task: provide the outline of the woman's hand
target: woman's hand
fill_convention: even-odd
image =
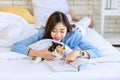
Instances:
[[[77,57],[80,57],[89,59],[90,57],[90,56],[87,51],[79,50],[74,50],[74,51],[67,55],[65,59],[63,64],[66,63],[68,63],[75,60]],[[82,53],[83,51],[84,53],[85,54]]]
[[[55,57],[49,50],[48,52],[48,48],[46,48],[44,49],[39,51],[39,55],[37,56],[39,56],[46,60],[54,60],[55,58]]]
[[[68,63],[75,60],[76,58],[80,56],[80,51],[79,50],[75,50],[73,51],[69,54],[67,55],[64,61],[64,63]]]
[[[35,50],[31,49],[29,53],[29,56],[33,56],[40,57],[46,60],[54,60],[55,58],[55,56],[49,51],[48,50],[49,47],[46,48],[41,50]]]

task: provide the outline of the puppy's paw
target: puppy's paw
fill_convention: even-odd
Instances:
[[[41,57],[37,57],[33,60],[30,61],[35,64],[41,62],[42,60],[42,58]]]

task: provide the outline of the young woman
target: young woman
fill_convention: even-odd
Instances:
[[[54,39],[54,40],[63,42],[64,44],[68,46],[72,49],[74,50],[69,54],[67,55],[65,59],[65,63],[70,61],[73,60],[74,60],[78,57],[89,58],[87,59],[91,58],[95,58],[100,56],[100,53],[98,49],[93,46],[89,43],[85,41],[82,39],[82,35],[80,31],[74,26],[76,25],[72,25],[70,24],[68,19],[64,13],[57,11],[50,15],[50,18],[49,16],[48,20],[46,24],[45,29],[41,29],[38,34],[36,34],[26,39],[16,43],[12,46],[12,51],[18,52],[24,54],[28,55],[29,56],[38,56],[44,58],[42,59],[50,60],[54,60],[55,58],[55,56],[51,54],[52,53],[48,51],[48,48],[46,48],[42,50],[34,50],[28,47],[28,45],[29,45],[41,39]]]

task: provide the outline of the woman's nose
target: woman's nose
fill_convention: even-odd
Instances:
[[[56,35],[56,37],[60,37],[61,34],[58,32]]]

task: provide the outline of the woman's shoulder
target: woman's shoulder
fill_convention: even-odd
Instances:
[[[45,31],[45,28],[40,28],[39,31]]]
[[[69,38],[76,39],[74,38],[79,39],[77,38],[81,39],[82,38],[82,34],[77,28],[73,28],[72,31],[67,33],[66,37]]]
[[[44,33],[45,32],[45,28],[40,28],[39,31],[39,33]]]

